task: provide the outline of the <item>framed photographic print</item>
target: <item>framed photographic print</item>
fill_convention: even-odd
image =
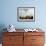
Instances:
[[[18,7],[17,10],[17,20],[23,22],[30,22],[35,21],[35,7]]]

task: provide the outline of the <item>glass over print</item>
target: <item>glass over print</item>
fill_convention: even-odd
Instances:
[[[24,22],[29,21],[35,21],[35,7],[18,7],[17,10],[17,20],[20,21],[26,21]]]

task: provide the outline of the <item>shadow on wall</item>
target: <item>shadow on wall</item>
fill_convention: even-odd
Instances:
[[[6,28],[4,24],[0,24],[0,43],[2,43],[2,36],[4,35],[1,33],[7,31],[3,29]]]

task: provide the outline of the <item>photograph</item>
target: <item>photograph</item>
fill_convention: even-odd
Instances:
[[[18,7],[17,10],[17,19],[18,21],[22,21],[27,22],[25,21],[29,22],[28,21],[30,22],[35,21],[35,7]]]

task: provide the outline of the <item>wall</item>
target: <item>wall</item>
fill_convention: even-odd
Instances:
[[[0,23],[1,26],[1,24],[6,26],[10,24],[12,24],[17,28],[27,28],[31,27],[29,28],[34,27],[32,28],[36,27],[40,27],[38,26],[45,28],[46,28],[46,20],[45,22],[46,18],[46,8],[45,3],[46,5],[46,0],[0,0],[1,8]],[[25,7],[23,6],[31,7],[35,7],[35,22],[18,22],[17,19],[17,7]]]

